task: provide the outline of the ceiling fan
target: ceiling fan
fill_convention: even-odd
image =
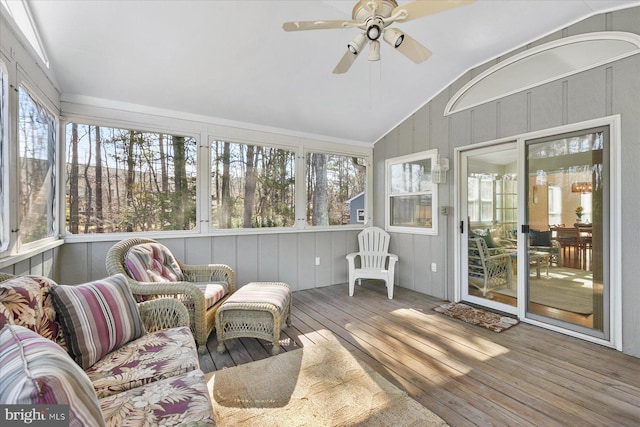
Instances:
[[[332,72],[338,74],[347,72],[368,41],[370,47],[368,59],[372,61],[380,60],[380,38],[411,60],[416,63],[420,63],[431,57],[431,51],[397,28],[387,28],[395,22],[404,22],[440,12],[449,9],[472,3],[476,0],[444,0],[414,1],[398,7],[396,0],[359,0],[354,6],[351,20],[326,20],[285,22],[282,27],[286,31],[298,31],[322,29],[353,28],[358,28],[364,32],[357,35],[355,39],[347,45],[347,51]]]

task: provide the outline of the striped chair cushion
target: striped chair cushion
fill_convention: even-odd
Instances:
[[[142,336],[146,332],[125,276],[119,274],[101,280],[85,284],[73,286],[57,285],[51,288],[58,317],[65,335],[69,352],[76,362],[85,370],[89,368],[97,361],[110,352],[129,342]]]
[[[194,284],[203,292],[205,300],[205,306],[207,310],[214,305],[222,298],[227,294],[229,288],[227,282],[217,282],[205,283],[195,282]],[[193,309],[193,303],[190,298],[186,298],[182,296],[177,297],[183,302],[188,309]]]
[[[124,264],[127,271],[131,277],[138,281],[145,282],[173,282],[186,280],[178,263],[169,250],[164,245],[157,243],[145,243],[133,246],[127,252],[124,259]]]
[[[63,404],[69,405],[69,426],[104,426],[105,424],[96,394],[87,375],[69,356],[60,346],[24,327],[16,325],[7,325],[0,332],[0,403],[5,404],[27,404],[40,405]]]

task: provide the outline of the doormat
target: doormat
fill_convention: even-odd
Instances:
[[[491,330],[491,331],[499,333],[516,325],[520,322],[516,319],[470,306],[462,303],[457,303],[446,303],[434,308],[435,311],[456,319]]]

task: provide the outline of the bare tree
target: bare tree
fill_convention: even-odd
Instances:
[[[134,202],[135,169],[134,146],[136,140],[136,136],[134,131],[129,131],[129,138],[127,142],[127,156],[126,160],[127,164],[126,195],[128,208],[133,208]],[[126,232],[133,232],[133,224],[128,220],[127,228]]]
[[[164,135],[160,133],[159,138],[159,152],[161,167],[161,176],[162,194],[166,197],[169,187],[169,179],[167,171],[167,161],[165,153],[164,143]]]
[[[327,159],[325,154],[313,153],[313,166],[315,174],[315,189],[313,197],[313,225],[324,226],[329,225],[328,206],[328,196],[327,192],[328,188],[327,183]]]
[[[96,125],[95,130],[95,151],[96,155],[95,164],[95,171],[96,209],[95,216],[96,214],[96,233],[104,233],[103,223],[104,219],[103,212],[102,165],[102,153],[100,127]]]
[[[186,209],[189,196],[188,185],[186,171],[185,138],[181,136],[172,136],[174,157],[174,179],[175,183],[174,200],[174,217],[180,229],[189,229],[189,220]]]
[[[89,169],[91,161],[92,155],[92,147],[89,142],[88,155],[86,161],[84,170],[85,190],[85,217],[84,234],[88,233],[91,219],[92,203],[92,189],[91,182],[89,178]],[[90,126],[88,136],[90,143],[91,141]]]
[[[73,122],[71,130],[71,162],[69,176],[69,229],[71,233],[78,234],[79,216],[78,187],[78,125]]]
[[[252,216],[254,211],[255,195],[257,180],[257,173],[255,165],[257,161],[258,150],[257,152],[252,144],[247,147],[246,162],[245,185],[244,192],[245,196],[244,205],[244,211],[243,224],[245,228],[252,228]]]
[[[113,209],[112,192],[112,181],[108,158],[109,158],[107,150],[106,144],[101,144],[104,151],[104,155],[106,168],[107,188],[108,213],[109,220],[111,219],[114,213]],[[110,229],[109,231],[111,232],[114,230]],[[116,185],[117,187],[117,182]]]
[[[222,209],[219,222],[221,227],[226,228],[231,228],[231,208],[232,206],[230,190],[230,166],[231,160],[230,143],[224,141],[223,146],[223,153],[222,158],[223,168],[221,192],[222,204]]]

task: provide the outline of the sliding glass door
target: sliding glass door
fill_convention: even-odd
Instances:
[[[536,274],[530,276],[527,286],[526,312],[528,317],[605,339],[607,329],[609,288],[607,281],[609,266],[604,254],[609,254],[605,224],[609,221],[609,202],[608,133],[606,128],[599,128],[525,141],[527,185],[527,199],[528,253],[530,265],[535,266]]]
[[[458,162],[459,168],[459,287],[460,299],[489,308],[516,315],[522,319],[597,341],[611,342],[612,314],[611,265],[611,172],[610,126],[602,126],[575,131],[543,133],[539,132],[511,141],[459,150]]]
[[[463,261],[462,288],[463,298],[467,301],[515,314],[517,309],[517,280],[516,275],[518,259],[517,244],[518,183],[517,174],[518,152],[515,141],[467,151],[462,154],[461,175],[461,214],[463,219],[460,224],[463,235],[461,247],[461,257]]]

